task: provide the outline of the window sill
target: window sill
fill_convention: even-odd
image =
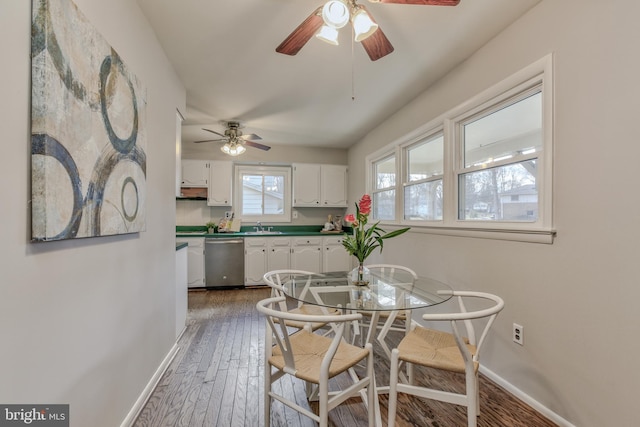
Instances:
[[[401,226],[411,226],[411,232],[427,234],[444,235],[448,236],[478,238],[533,243],[552,244],[556,235],[556,231],[551,229],[545,230],[505,229],[496,229],[465,227],[421,226],[406,224]],[[384,229],[395,227],[401,228],[395,224],[387,224]]]

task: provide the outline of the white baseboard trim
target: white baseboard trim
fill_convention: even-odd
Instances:
[[[575,426],[530,396],[514,386],[492,371],[483,366],[480,367],[480,372],[488,378],[531,407],[550,420],[562,427],[575,427]]]
[[[134,423],[150,397],[165,372],[176,355],[179,349],[178,345],[174,344],[159,366],[143,391],[121,424],[121,427],[132,427]]]

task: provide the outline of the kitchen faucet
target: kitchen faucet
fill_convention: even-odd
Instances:
[[[262,225],[260,221],[257,221],[257,227],[254,227],[256,230],[257,231],[261,232],[264,231],[264,227]]]

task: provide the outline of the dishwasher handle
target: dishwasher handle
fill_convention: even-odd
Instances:
[[[244,239],[240,238],[234,238],[236,239],[231,238],[233,239],[205,239],[205,244],[242,244],[244,243]]]

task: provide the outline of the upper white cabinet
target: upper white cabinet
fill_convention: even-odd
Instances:
[[[327,165],[298,163],[293,165],[293,207],[347,207],[347,166],[343,165]]]
[[[320,164],[293,164],[293,207],[320,207]]]
[[[321,187],[321,206],[332,207],[347,207],[347,166],[343,165],[321,165],[321,173],[320,177]]]
[[[207,205],[212,206],[232,206],[232,191],[233,163],[230,161],[210,161],[209,174],[209,180]]]
[[[210,169],[208,160],[200,160],[182,159],[182,187],[208,187]]]

